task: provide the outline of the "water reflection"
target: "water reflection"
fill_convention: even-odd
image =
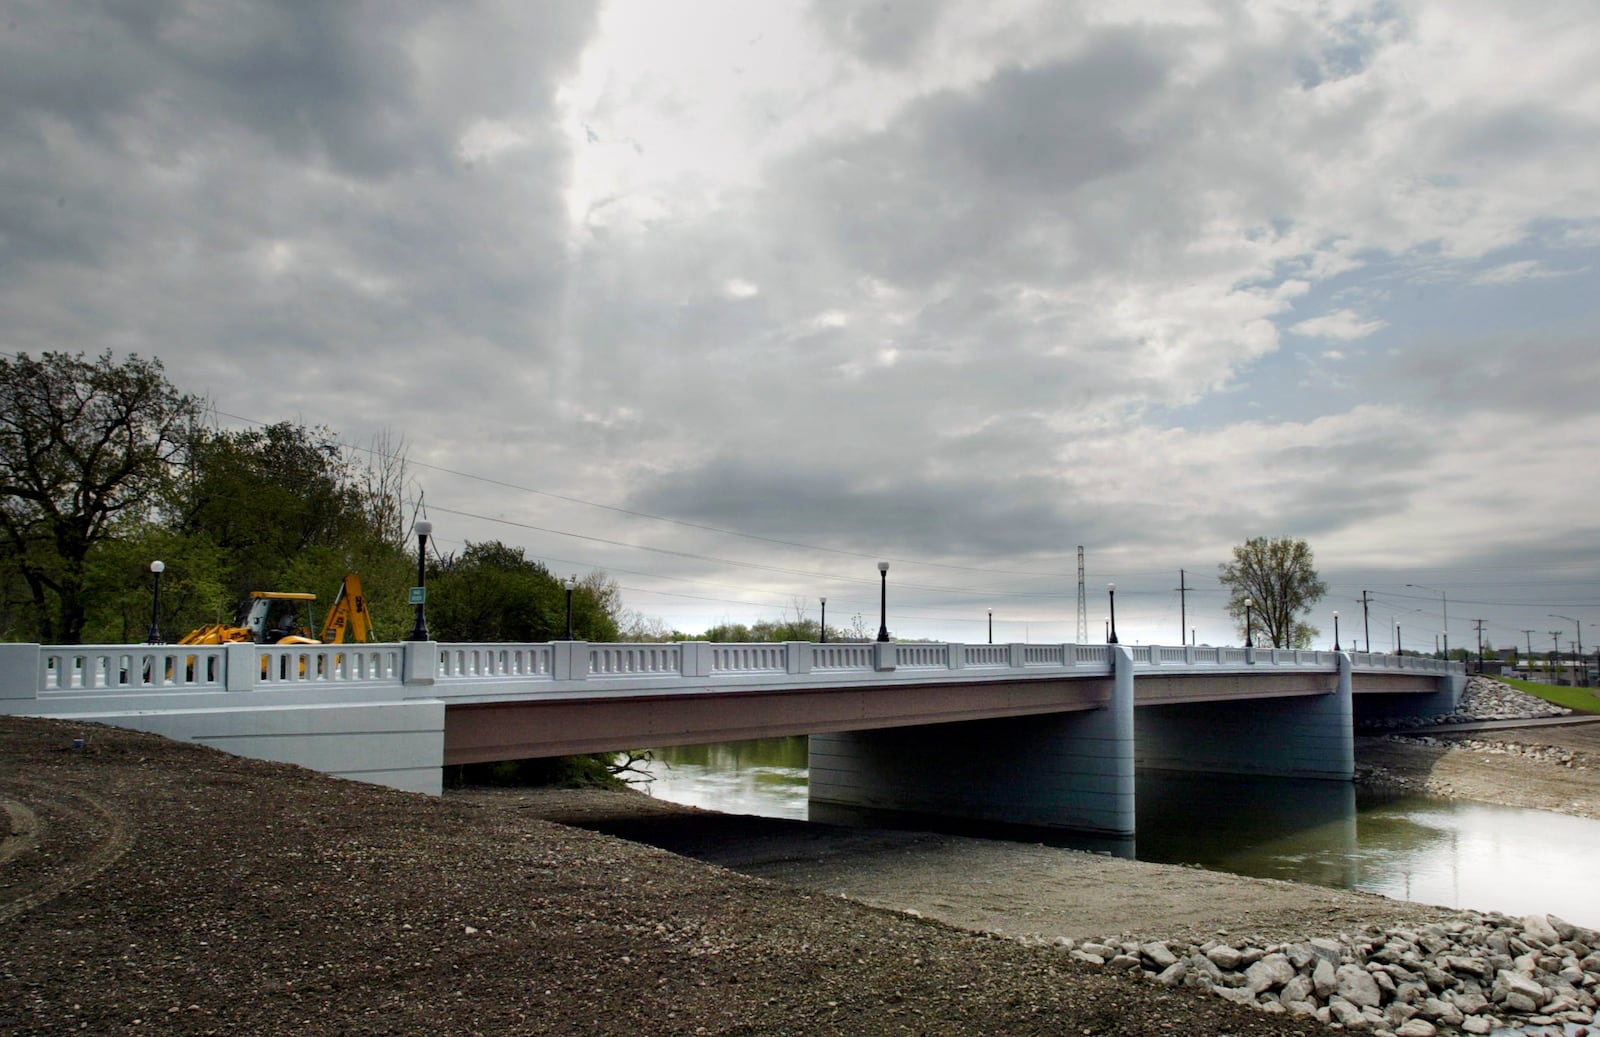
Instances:
[[[1600,928],[1600,888],[1586,878],[1588,863],[1600,857],[1600,822],[1557,814],[1439,799],[1358,794],[1353,785],[1335,782],[1206,777],[1168,772],[1141,773],[1138,778],[1137,840],[1100,840],[985,825],[939,823],[933,819],[838,810],[807,812],[805,738],[791,738],[656,750],[652,794],[667,800],[732,813],[891,827],[920,827],[1089,849],[1158,862],[1194,864],[1231,873],[1371,892],[1422,903],[1521,914],[1552,911],[1578,924]]]
[[[807,818],[807,741],[804,737],[767,739],[654,749],[653,758],[644,768],[653,780],[647,785],[651,794],[668,801],[724,812],[803,820]]]

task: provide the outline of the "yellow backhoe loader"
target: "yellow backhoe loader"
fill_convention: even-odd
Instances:
[[[317,596],[302,592],[253,591],[241,608],[235,625],[213,624],[189,632],[178,642],[187,645],[208,645],[249,642],[261,644],[338,644],[346,641],[367,642],[373,638],[366,601],[359,577],[350,572],[345,576],[319,635],[315,635],[310,608]]]
[[[253,591],[241,607],[235,625],[213,624],[190,631],[178,643],[185,645],[213,645],[251,642],[259,644],[297,645],[342,644],[348,640],[364,643],[374,639],[360,578],[354,573],[347,573],[318,635],[313,636],[314,624],[310,609],[317,596],[303,592]],[[195,660],[191,655],[187,661],[189,677],[193,680]],[[287,675],[288,659],[280,657],[281,677]],[[268,675],[269,659],[261,659],[262,675]],[[305,661],[300,659],[300,677],[305,678]]]

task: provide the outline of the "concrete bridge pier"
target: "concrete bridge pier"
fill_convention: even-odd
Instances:
[[[1353,781],[1354,773],[1352,666],[1350,656],[1340,652],[1336,677],[1321,689],[1307,683],[1304,677],[1284,679],[1282,696],[1153,704],[1140,707],[1136,753],[1138,767],[1150,769]]]
[[[1068,712],[814,735],[809,738],[809,792],[814,817],[825,816],[827,804],[916,815],[1055,828],[1117,836],[1131,836],[1135,830],[1133,662],[1126,649],[1116,647],[1112,680],[1101,682],[1098,706]]]

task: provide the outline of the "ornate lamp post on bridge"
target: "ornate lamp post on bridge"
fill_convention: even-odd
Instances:
[[[147,635],[147,644],[162,644],[159,629],[159,595],[161,574],[164,570],[164,562],[155,559],[149,564],[149,569],[153,576],[152,613],[150,626]]]
[[[575,574],[564,581],[565,598],[566,640],[572,641],[574,637],[573,626],[572,597],[576,584]]]
[[[426,544],[432,529],[431,521],[424,519],[415,521],[414,528],[418,541],[418,553],[417,586],[413,592],[415,599],[415,613],[414,628],[406,640],[413,641],[429,641],[430,637],[426,624],[425,613],[425,601],[426,595],[425,572]]]
[[[993,645],[993,609],[988,609],[988,643]]]
[[[880,601],[880,627],[876,640],[880,642],[888,642],[890,637],[886,624],[886,596],[887,574],[890,563],[886,561],[879,561],[878,566],[881,578]]]
[[[1114,596],[1116,583],[1112,582],[1107,584],[1108,590],[1108,627],[1107,644],[1119,644],[1115,624],[1115,603]]]
[[[1337,652],[1341,650],[1339,634],[1339,612],[1335,609],[1332,614],[1335,628],[1334,649]]]
[[[821,608],[821,617],[819,627],[819,643],[826,643],[826,604],[827,598],[824,596],[819,599]]]
[[[1244,602],[1246,610],[1246,635],[1244,648],[1253,648],[1252,632],[1253,630],[1253,598],[1246,598]]]

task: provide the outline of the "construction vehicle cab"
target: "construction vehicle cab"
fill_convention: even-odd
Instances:
[[[261,644],[341,644],[348,638],[360,642],[371,641],[372,634],[366,601],[359,577],[351,572],[344,579],[319,634],[310,609],[317,595],[304,592],[252,591],[240,609],[235,625],[214,624],[192,630],[180,640],[180,644],[216,644],[250,642]]]

